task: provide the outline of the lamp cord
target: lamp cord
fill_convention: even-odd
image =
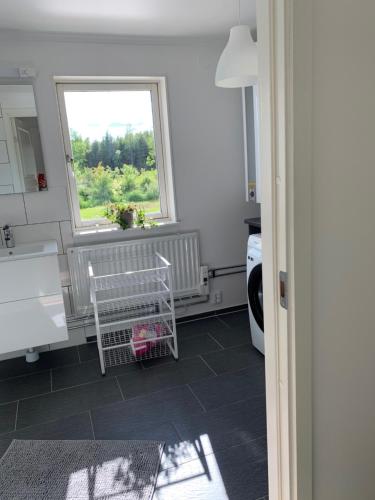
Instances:
[[[239,0],[238,5],[238,23],[240,26],[241,22],[241,0]]]

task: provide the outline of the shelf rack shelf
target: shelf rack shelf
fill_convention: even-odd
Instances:
[[[88,267],[90,283],[90,296],[94,309],[97,340],[101,369],[104,375],[107,368],[117,365],[150,359],[171,354],[178,360],[178,351],[172,281],[172,271],[171,264],[158,253],[150,255],[138,255],[125,260],[102,260],[98,262],[89,262]]]

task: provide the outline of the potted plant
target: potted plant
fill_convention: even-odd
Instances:
[[[157,226],[157,223],[153,220],[148,217],[147,216],[145,210],[142,208],[137,208],[137,212],[136,223],[137,226],[143,229],[145,229],[148,227],[153,227]]]
[[[108,219],[115,223],[119,224],[122,229],[127,229],[135,227],[139,227],[145,229],[148,227],[153,227],[157,225],[157,223],[151,219],[147,217],[144,209],[131,204],[126,205],[122,204],[111,204],[107,206],[105,215]]]
[[[112,204],[107,206],[106,217],[113,222],[119,224],[123,229],[127,229],[135,227],[136,217],[136,213],[137,209],[135,205],[130,204],[126,205],[122,204]]]

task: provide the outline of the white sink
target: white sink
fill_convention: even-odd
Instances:
[[[58,252],[57,242],[53,240],[45,241],[33,243],[23,244],[19,244],[12,248],[4,248],[0,249],[0,262],[41,257],[51,255],[56,255]]]

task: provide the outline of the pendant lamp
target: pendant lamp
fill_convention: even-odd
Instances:
[[[215,85],[219,87],[232,88],[237,88],[251,86],[257,83],[258,64],[257,63],[257,50],[256,45],[252,38],[250,31],[249,26],[240,24],[231,28],[228,42],[221,55],[217,66],[215,78]],[[239,1],[239,13],[240,11],[240,0]],[[240,20],[240,12],[239,14],[239,22]]]

